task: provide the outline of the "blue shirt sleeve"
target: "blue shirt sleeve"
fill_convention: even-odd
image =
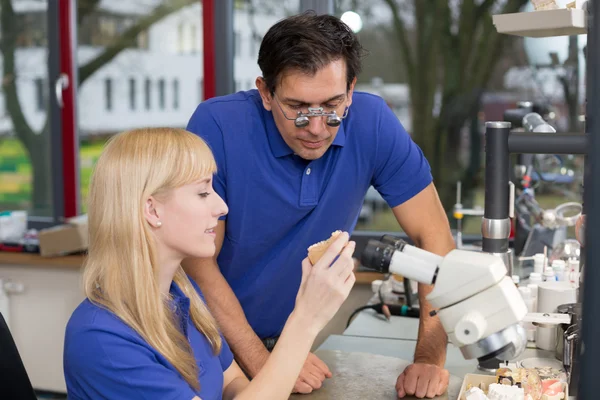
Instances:
[[[65,356],[65,377],[70,388],[75,389],[71,395],[90,399],[103,398],[118,399],[186,399],[190,400],[197,395],[184,379],[175,371],[169,369],[157,362],[155,354],[145,345],[139,342],[132,336],[88,326],[69,342]]]
[[[376,162],[373,179],[371,183],[387,202],[390,207],[395,207],[410,199],[429,185],[432,181],[430,167],[421,150],[413,141],[389,106],[382,101],[382,108],[377,135]]]
[[[186,129],[190,132],[195,134],[205,140],[211,149],[217,164],[217,172],[213,178],[213,187],[216,193],[227,203],[226,184],[226,159],[225,155],[222,130],[210,111],[208,104],[203,103],[199,105],[189,121]],[[226,215],[220,217],[221,220],[226,220]]]

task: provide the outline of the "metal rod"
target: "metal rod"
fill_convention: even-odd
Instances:
[[[555,134],[533,133],[523,133],[513,132],[508,139],[509,153],[551,154],[584,154],[588,151],[589,141],[588,136],[584,134]]]
[[[486,161],[485,176],[485,196],[484,217],[482,221],[482,251],[492,253],[502,253],[508,251],[509,224],[509,153],[508,140],[511,126],[510,122],[487,122],[485,136],[486,143],[485,148]]]
[[[509,161],[509,153],[508,140],[510,129],[510,123],[506,122],[486,122],[486,140],[485,153],[486,157],[485,180],[485,208],[484,217],[490,219],[503,219],[508,218],[508,213],[509,207],[508,203]]]
[[[587,400],[597,399],[600,392],[600,381],[597,377],[598,360],[600,356],[600,342],[597,337],[600,330],[600,320],[597,316],[600,305],[600,290],[596,289],[600,286],[600,268],[596,268],[600,261],[600,246],[595,246],[595,239],[600,238],[600,186],[592,179],[587,179],[584,195],[587,210],[585,240],[585,259],[586,265],[583,286],[582,348],[586,349],[581,355],[581,373],[578,394],[578,399]],[[591,0],[587,3],[588,10],[587,77],[587,93],[586,130],[590,136],[590,155],[600,156],[600,126],[595,115],[600,105],[598,94],[600,83],[598,72],[600,65],[600,53],[597,48],[600,43],[600,27],[597,22],[600,18],[600,0]],[[600,162],[593,157],[589,157],[589,177],[600,177]]]

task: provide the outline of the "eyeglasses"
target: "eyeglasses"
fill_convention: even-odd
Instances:
[[[326,124],[331,127],[339,127],[343,119],[347,117],[349,109],[348,107],[345,107],[344,113],[342,116],[338,116],[335,110],[330,112],[326,112],[323,107],[307,107],[308,112],[298,111],[296,118],[291,118],[287,116],[285,112],[278,99],[275,99],[284,117],[288,120],[293,120],[296,127],[299,128],[303,128],[309,125],[309,118],[316,117],[326,117]]]

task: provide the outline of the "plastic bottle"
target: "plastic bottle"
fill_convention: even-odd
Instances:
[[[533,299],[534,303],[533,308],[531,312],[537,312],[538,289],[538,284],[536,283],[531,283],[527,285],[527,288],[529,288],[531,292],[531,295]]]
[[[579,260],[575,259],[571,258],[573,259],[569,259],[566,274],[567,275],[565,280],[567,280],[574,284],[579,285],[580,269],[580,265]]]
[[[528,287],[519,287],[519,291],[527,307],[528,313],[534,312],[534,299],[532,295],[531,289]],[[528,341],[535,341],[535,332],[536,330],[534,324],[530,323],[523,323],[523,327],[525,328],[527,335]]]
[[[544,264],[545,258],[544,254],[543,253],[539,253],[534,255],[534,272],[536,273],[543,274],[545,266]]]
[[[552,261],[552,268],[556,277],[557,282],[558,281],[562,281],[566,280],[565,276],[566,276],[565,272],[566,266],[566,264],[564,260],[559,259]]]
[[[542,282],[543,282],[543,277],[541,273],[534,272],[530,274],[529,279],[529,283],[532,284],[536,284],[536,285]]]
[[[556,281],[556,276],[553,269],[550,267],[546,267],[543,276],[543,280],[547,282],[548,281]]]

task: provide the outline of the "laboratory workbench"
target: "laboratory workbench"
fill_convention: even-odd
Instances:
[[[334,376],[324,382],[324,386],[310,395],[301,398],[316,400],[333,398],[356,399],[366,398],[364,393],[369,393],[372,399],[393,400],[397,399],[394,389],[397,377],[411,362],[415,351],[419,320],[414,318],[392,316],[390,322],[372,310],[366,310],[359,313],[342,335],[331,335],[318,349],[316,354],[323,359],[330,368]],[[468,373],[485,374],[477,369],[477,360],[464,360],[459,348],[448,343],[445,368],[450,372],[450,384],[447,393],[436,399],[443,400],[457,400],[464,377]],[[528,347],[518,359],[537,358],[553,358],[555,353]]]

